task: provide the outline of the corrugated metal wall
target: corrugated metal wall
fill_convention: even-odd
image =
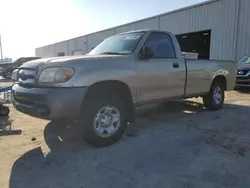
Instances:
[[[160,25],[159,27],[159,17],[155,17],[153,18],[147,19],[136,22],[129,24],[128,24],[121,26],[115,28],[115,34],[119,34],[120,33],[129,31],[133,30],[146,29],[144,28],[149,29],[157,29],[155,30],[159,29]]]
[[[206,30],[211,29],[211,38],[210,57],[211,59],[226,60],[234,58],[234,48],[233,50],[234,42],[234,29],[236,22],[236,17],[235,19],[236,12],[236,8],[237,0],[221,0],[216,2],[207,4],[182,11],[163,16],[160,17],[160,29],[169,31],[176,34],[188,33],[198,31]]]
[[[73,39],[67,41],[67,45],[55,44],[55,49],[48,53],[48,46],[36,49],[37,55],[43,54],[40,56],[46,57],[49,55],[56,55],[59,50],[65,50],[65,54],[72,55],[72,51],[82,49],[84,54],[88,52],[103,40],[112,35],[128,31],[140,29],[157,29],[166,30],[174,33],[175,34],[181,34],[211,29],[211,37],[210,58],[220,60],[235,60],[244,54],[249,53],[250,47],[250,24],[248,24],[248,17],[250,4],[250,0],[212,0],[196,6],[193,6],[161,15],[146,19],[109,29]],[[64,49],[66,45],[68,49]]]
[[[238,37],[236,51],[236,58],[237,60],[244,56],[245,55],[250,55],[250,20],[249,22],[250,16],[250,11],[249,13],[250,7],[250,0],[240,0],[240,4],[239,19],[237,30],[237,35]]]
[[[55,45],[51,44],[53,45],[49,45],[41,48],[36,49],[36,56],[41,57],[51,57],[56,56],[55,49]]]
[[[54,51],[55,49],[55,55],[57,55],[57,53],[61,53],[62,52],[66,55],[68,55],[67,51],[68,49],[68,45],[67,41],[62,41],[64,42],[56,43],[55,46]]]
[[[46,47],[42,47],[40,48],[36,48],[35,51],[37,57],[43,57],[43,49]]]
[[[73,51],[80,50],[78,51],[82,50],[82,53],[83,55],[87,53],[87,38],[86,36],[82,36],[82,37],[75,38],[70,40],[68,40],[68,55],[72,55],[73,53]]]
[[[87,50],[88,52],[94,47],[104,40],[104,39],[113,35],[114,35],[114,29],[107,29],[109,30],[102,31],[87,35]]]

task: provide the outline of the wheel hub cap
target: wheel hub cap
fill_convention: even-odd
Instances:
[[[214,101],[216,104],[220,104],[222,99],[222,92],[220,88],[218,87],[216,87],[214,91],[213,96]]]
[[[120,113],[117,108],[109,106],[107,106],[102,108],[96,113],[95,118],[93,123],[94,129],[97,134],[102,137],[108,137],[112,135],[119,129],[120,123]]]
[[[101,117],[100,118],[100,122],[103,127],[105,127],[110,126],[110,125],[112,122],[112,117],[109,115],[105,115]]]

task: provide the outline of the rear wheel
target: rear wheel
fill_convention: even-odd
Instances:
[[[96,146],[107,146],[113,144],[121,138],[125,131],[127,126],[126,115],[126,106],[122,101],[119,95],[115,94],[116,93],[109,92],[105,94],[104,93],[100,94],[99,92],[94,92],[86,98],[86,102],[84,103],[83,110],[83,118],[84,139],[90,144]]]
[[[222,108],[224,103],[225,93],[225,87],[219,82],[215,81],[212,85],[209,93],[208,93],[204,96],[203,97],[203,102],[205,107],[210,110],[217,110]]]

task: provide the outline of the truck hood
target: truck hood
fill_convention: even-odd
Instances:
[[[44,67],[63,66],[74,66],[74,64],[77,64],[85,62],[94,61],[102,61],[102,62],[114,60],[127,58],[127,55],[99,55],[93,56],[89,55],[85,55],[83,56],[71,56],[57,57],[45,58],[31,61],[21,66],[20,68],[35,68],[39,66],[40,67]]]
[[[70,67],[74,69],[74,74],[72,78],[68,81],[63,83],[52,83],[51,85],[45,84],[42,86],[65,87],[73,87],[88,86],[92,84],[99,80],[101,76],[102,79],[110,79],[118,75],[123,78],[127,76],[127,74],[134,75],[134,69],[135,71],[134,62],[134,55],[103,55],[93,56],[87,55],[85,56],[59,57],[50,58],[35,60],[27,63],[21,66],[20,69],[32,69],[30,70],[23,70],[22,75],[28,75],[33,78],[25,80],[20,79],[21,84],[37,84],[35,80],[38,79],[43,70],[47,68],[56,67]],[[41,85],[43,84],[39,83]]]

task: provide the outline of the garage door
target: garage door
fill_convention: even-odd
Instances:
[[[211,30],[206,30],[208,31],[203,31],[191,33],[181,34],[176,36],[180,45],[182,52],[194,52],[199,54],[199,59],[209,59],[210,51],[211,34]]]
[[[82,50],[74,50],[76,51],[72,51],[72,55],[74,56],[79,55],[83,55]]]

